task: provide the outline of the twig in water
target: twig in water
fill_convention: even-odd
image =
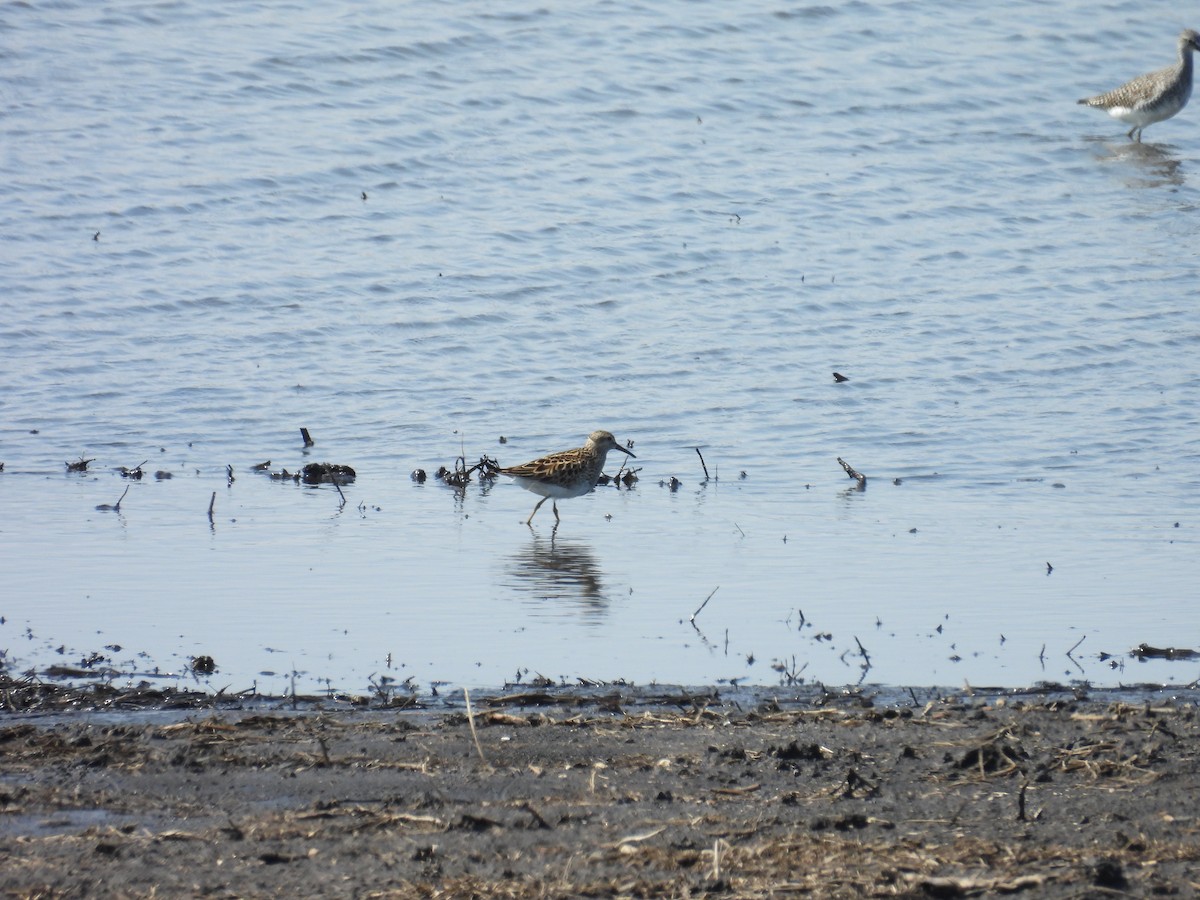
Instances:
[[[302,438],[304,443],[304,447],[312,447],[315,443],[310,436],[309,430],[305,427],[301,427],[300,430]]]
[[[211,495],[210,504],[208,510],[208,517],[211,523],[212,522],[214,514],[215,499],[216,499],[217,494],[215,490]]]
[[[708,596],[700,606],[692,615],[690,619],[690,623],[694,624],[696,618],[719,589],[719,584]]]
[[[870,657],[859,639],[855,635],[854,638],[867,667],[869,668],[871,665]]]
[[[486,766],[491,767],[483,752],[476,730],[473,713],[470,702],[468,689],[464,688],[464,697],[469,725],[472,736],[480,758]]]
[[[1086,635],[1085,635],[1078,640],[1066,653],[1067,658],[1075,659],[1072,655],[1075,650],[1086,640]]]
[[[1085,671],[1083,666],[1075,658],[1072,654],[1086,639],[1086,635],[1084,635],[1066,653],[1067,658],[1071,660],[1081,672],[1081,673]]]
[[[850,478],[856,480],[861,487],[865,487],[867,479],[865,475],[856,470],[841,458],[838,456],[837,461],[842,467]]]
[[[105,504],[101,504],[96,507],[97,510],[102,511],[110,511],[119,512],[121,503],[128,492],[129,486],[127,485],[121,496],[114,505]]]
[[[335,475],[331,473],[331,480],[338,492],[341,498],[342,504],[344,506],[346,502],[345,496],[340,486],[338,479]]]
[[[699,447],[696,447],[695,449],[700,459],[706,482],[709,480],[709,474],[703,457]]]

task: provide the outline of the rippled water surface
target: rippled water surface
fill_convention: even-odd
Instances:
[[[77,3],[13,3],[0,10],[0,645],[17,671],[101,657],[128,678],[156,672],[191,684],[190,658],[213,656],[212,689],[367,691],[384,677],[480,686],[533,676],[671,682],[974,684],[1191,682],[1196,663],[1132,661],[1133,645],[1200,646],[1198,279],[1200,109],[1193,106],[1131,144],[1122,125],[1073,101],[1171,61],[1180,21],[1175,4],[683,3],[510,4]],[[578,443],[596,427],[633,442],[640,481],[630,490],[605,487],[522,524],[538,498],[500,479],[455,492],[432,477],[438,467],[487,455],[507,466]],[[250,468],[270,459],[272,471],[331,461],[358,471],[344,490],[276,481]],[[838,457],[869,476],[865,491],[844,475]],[[93,459],[86,473],[67,473],[64,462]],[[119,474],[146,461],[140,482]]]

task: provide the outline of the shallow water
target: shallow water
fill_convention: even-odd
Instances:
[[[0,566],[0,645],[21,669],[103,655],[125,672],[183,674],[192,655],[214,656],[213,688],[366,690],[381,677],[482,686],[534,675],[699,684],[720,680],[1022,685],[1041,680],[1194,681],[1194,662],[1132,662],[1132,645],[1195,646],[1200,402],[1195,109],[1127,142],[1122,125],[1073,101],[1170,61],[1180,22],[1167,4],[1111,7],[1098,22],[1092,5],[787,4],[599,4],[572,11],[505,4],[304,6],[262,2],[225,8],[60,2],[6,7],[0,128]],[[509,465],[577,443],[600,426],[635,444],[640,483],[560,503],[561,527],[544,506],[531,530],[522,525],[537,498],[502,480],[456,492],[407,475],[487,454]],[[269,458],[274,470],[322,460],[354,466],[359,478],[345,492],[273,482],[249,468]],[[127,483],[113,469],[141,463],[174,477]],[[838,456],[869,476],[865,492],[844,476]],[[64,472],[79,456],[96,459],[85,475]]]

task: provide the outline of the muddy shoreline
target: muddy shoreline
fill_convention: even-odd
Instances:
[[[1193,809],[1200,781],[1200,691],[1147,687],[1102,692],[1048,685],[1027,692],[791,689],[541,688],[472,695],[469,713],[462,694],[384,704],[335,698],[224,698],[170,691],[141,706],[91,686],[93,703],[78,697],[19,712],[10,681],[0,736],[0,888],[11,897],[158,896],[578,897],[977,896],[1017,892],[1040,897],[1191,895],[1200,885],[1200,821]]]

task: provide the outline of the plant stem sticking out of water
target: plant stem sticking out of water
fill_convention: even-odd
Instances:
[[[104,504],[97,505],[96,509],[100,511],[113,511],[119,513],[121,504],[129,490],[128,484],[121,496],[114,505]]]
[[[719,589],[719,584],[706,598],[697,610],[692,615],[689,620],[691,624],[695,625],[695,619]]]

